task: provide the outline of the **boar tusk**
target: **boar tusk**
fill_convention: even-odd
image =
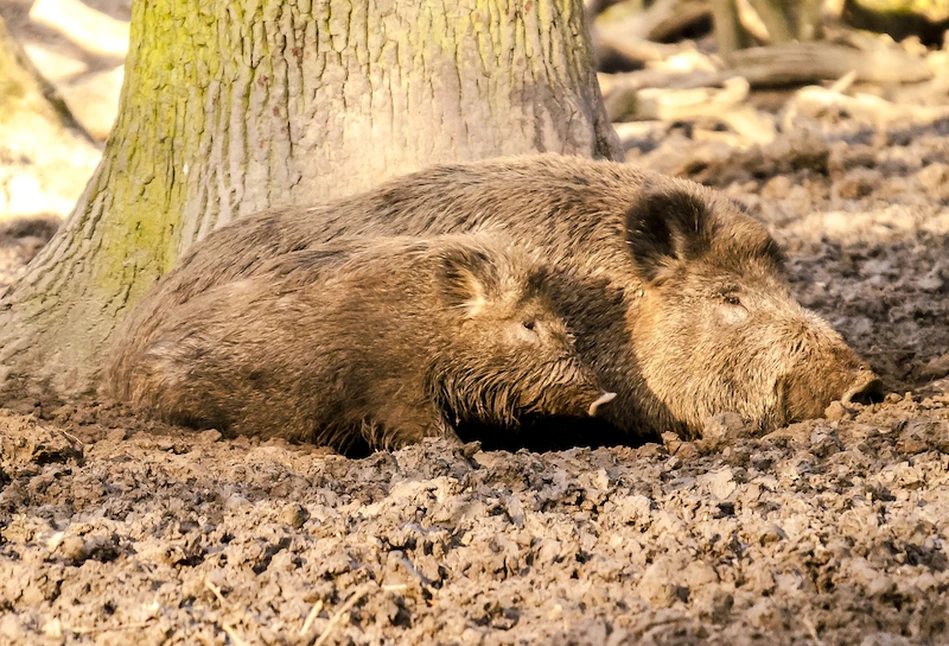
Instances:
[[[611,401],[616,397],[616,393],[612,392],[605,392],[591,404],[588,410],[588,414],[592,417],[595,416],[599,407]]]

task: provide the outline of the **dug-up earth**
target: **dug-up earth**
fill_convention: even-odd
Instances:
[[[104,406],[37,407],[34,415],[0,412],[0,644],[688,644],[949,644],[949,242],[949,121],[882,132],[838,115],[789,134],[767,149],[725,150],[719,158],[689,158],[689,131],[671,126],[650,145],[630,143],[630,155],[656,167],[688,161],[689,175],[719,186],[762,218],[787,249],[796,297],[828,318],[883,376],[891,393],[883,403],[849,408],[832,403],[825,415],[760,437],[731,414],[709,420],[704,440],[549,452],[490,450],[473,442],[460,449],[436,442],[351,460],[324,449],[193,432],[146,423]]]

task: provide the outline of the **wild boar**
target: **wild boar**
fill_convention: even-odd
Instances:
[[[387,182],[370,191],[329,204],[303,208],[276,209],[252,215],[218,229],[196,245],[127,325],[146,328],[159,324],[165,304],[185,302],[220,282],[253,275],[277,255],[321,244],[339,236],[428,235],[475,230],[484,226],[500,227],[519,244],[533,247],[555,266],[573,268],[583,279],[559,290],[555,303],[577,337],[577,348],[585,362],[593,367],[604,387],[618,396],[604,411],[604,419],[636,440],[670,429],[690,438],[699,433],[706,418],[724,411],[734,411],[764,428],[819,415],[837,398],[861,400],[878,397],[881,382],[825,322],[799,306],[790,296],[782,252],[765,228],[721,194],[700,185],[625,164],[546,154],[434,167]]]
[[[341,450],[365,444],[372,448],[393,448],[431,436],[453,436],[456,423],[479,423],[516,430],[521,415],[591,416],[614,396],[600,389],[593,371],[583,366],[565,324],[554,314],[546,286],[546,269],[496,234],[438,236],[430,239],[388,238],[337,242],[279,256],[252,275],[219,285],[185,303],[168,306],[160,325],[142,340],[140,327],[117,340],[110,380],[113,395],[173,423],[331,445]]]

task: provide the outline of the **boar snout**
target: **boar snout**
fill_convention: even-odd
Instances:
[[[883,384],[881,379],[877,375],[867,368],[861,368],[857,372],[849,388],[845,391],[841,397],[842,403],[859,403],[865,405],[882,401],[883,397]]]
[[[588,414],[591,417],[595,417],[599,408],[604,405],[610,402],[616,398],[616,392],[604,392],[594,401],[589,405]]]
[[[859,403],[864,405],[882,401],[883,397],[883,385],[879,377],[864,365],[826,366],[824,371],[820,370],[797,375],[787,383],[789,387],[785,401],[787,405],[785,423],[820,417],[831,402],[840,401],[845,404]]]

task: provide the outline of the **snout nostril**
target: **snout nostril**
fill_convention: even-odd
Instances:
[[[857,403],[865,405],[881,402],[884,398],[883,385],[882,381],[873,373],[869,371],[861,371],[851,388],[846,392],[842,399],[843,403]]]

